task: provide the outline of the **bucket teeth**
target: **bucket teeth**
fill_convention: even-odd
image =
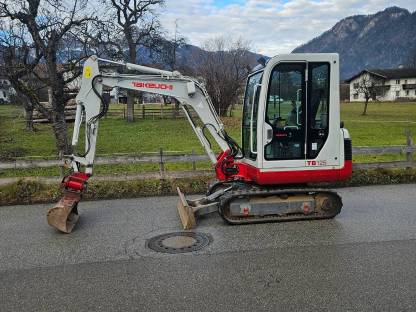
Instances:
[[[64,233],[71,233],[74,227],[78,221],[79,217],[77,209],[77,205],[81,198],[81,194],[74,193],[64,192],[63,196],[56,205],[52,208],[48,210],[47,215],[47,220],[48,224],[55,228]]]
[[[180,190],[178,186],[177,191],[179,196],[179,200],[177,206],[178,211],[182,224],[184,230],[188,230],[192,229],[196,227],[196,221],[193,209],[192,208],[188,203],[184,195]]]

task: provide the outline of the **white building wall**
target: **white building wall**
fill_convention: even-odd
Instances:
[[[392,80],[390,80],[391,86],[391,97],[394,101],[398,98],[412,99],[416,99],[416,89],[406,89],[408,90],[403,89],[403,85],[407,84],[411,84],[416,85],[416,77],[414,78],[396,79],[400,81]]]

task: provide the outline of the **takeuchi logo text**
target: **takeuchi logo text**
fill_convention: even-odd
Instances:
[[[173,85],[165,84],[161,83],[143,82],[132,82],[133,86],[136,88],[143,88],[152,89],[169,90],[173,90]]]

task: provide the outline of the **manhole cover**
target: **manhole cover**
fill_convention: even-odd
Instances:
[[[203,233],[187,232],[176,232],[174,233],[163,234],[152,238],[148,240],[146,244],[148,248],[158,252],[169,253],[175,254],[178,253],[184,253],[196,251],[200,250],[208,245],[213,239],[208,235]]]

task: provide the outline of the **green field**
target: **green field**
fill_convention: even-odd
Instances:
[[[133,154],[142,153],[155,153],[161,148],[167,151],[189,152],[193,150],[200,154],[204,152],[186,119],[154,119],[139,120],[133,123],[126,123],[121,116],[106,117],[100,122],[97,149],[97,155],[107,155],[117,153]],[[354,146],[404,145],[406,141],[404,135],[405,129],[410,129],[416,139],[416,103],[370,103],[367,116],[360,115],[363,108],[363,103],[342,103],[341,108],[341,117],[351,134]],[[50,125],[44,124],[36,125],[37,131],[33,133],[24,132],[24,118],[22,110],[18,107],[10,105],[0,105],[0,159],[7,160],[15,157],[24,158],[47,158],[56,156],[56,150],[53,136]],[[97,173],[124,172],[157,170],[157,165],[123,165],[110,167],[104,166],[97,166]],[[241,132],[240,128],[241,110],[234,111],[234,117],[222,118],[226,128],[230,135],[241,142]],[[46,175],[55,174],[56,168],[23,170],[20,174],[16,169],[14,174],[6,171],[0,172],[0,176],[21,175]],[[404,155],[388,155],[384,156],[354,156],[354,161],[377,161],[402,159]],[[186,169],[187,164],[171,164],[170,170]],[[201,163],[201,168],[209,167],[207,163]],[[70,136],[72,131],[72,124],[69,124]]]

